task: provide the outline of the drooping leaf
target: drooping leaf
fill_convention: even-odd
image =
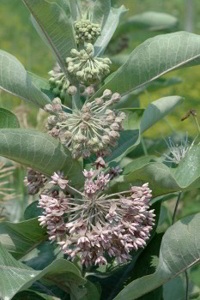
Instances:
[[[39,272],[34,270],[30,268],[18,261],[13,258],[12,255],[7,252],[6,248],[1,245],[3,244],[0,244],[0,287],[1,285],[0,294],[0,298],[3,300],[10,300],[21,288],[23,286],[28,282],[30,287],[32,281],[33,282],[34,282],[34,278]]]
[[[163,237],[160,250],[159,259],[159,263],[156,270],[153,274],[141,277],[135,280],[126,286],[113,300],[123,300],[121,299],[132,300],[137,299],[143,295],[157,288],[170,280],[194,265],[200,263],[200,233],[199,229],[200,223],[200,213],[187,217],[177,222],[167,230]]]
[[[0,128],[19,128],[20,126],[19,122],[16,116],[11,112],[10,111],[3,108],[0,108]]]
[[[165,13],[150,11],[135,15],[127,19],[127,21],[123,22],[119,28],[118,30],[120,33],[125,31],[126,32],[132,31],[136,29],[144,29],[154,31],[168,30],[173,29],[177,26],[178,22],[177,18],[169,14]]]
[[[54,172],[63,171],[68,178],[72,181],[73,185],[82,186],[83,181],[83,177],[80,165],[78,161],[72,159],[70,152],[63,148],[59,141],[52,137],[47,134],[39,132],[35,130],[29,129],[0,129],[0,155],[20,163],[24,165],[32,168],[50,177]]]
[[[0,239],[1,243],[12,255],[14,258],[18,259],[24,256],[41,243],[47,239],[46,230],[41,227],[38,222],[37,218],[33,219],[31,219],[24,221],[18,223],[4,222],[0,224]]]
[[[102,30],[101,34],[94,44],[95,48],[95,55],[99,56],[100,55],[102,54],[107,46],[113,35],[118,25],[120,17],[126,10],[124,6],[119,7],[121,8],[111,8],[109,12],[109,14]],[[106,0],[104,1],[108,2]]]
[[[27,72],[23,66],[15,57],[8,53],[4,51],[0,50],[0,69],[2,70],[0,76],[0,88],[12,94],[25,100],[31,101],[34,104],[40,107],[44,107],[50,101],[49,97],[38,88],[33,81],[31,77]]]
[[[55,96],[50,89],[50,85],[48,80],[37,75],[28,71],[29,72],[27,72],[29,76],[30,76],[33,83],[33,84],[45,94],[47,95],[50,100],[51,98],[51,100],[55,98]]]
[[[85,284],[86,280],[81,276],[80,271],[76,268],[74,264],[70,262],[63,259],[59,259],[50,264],[50,265],[41,271],[36,271],[30,268],[24,264],[16,260],[8,253],[4,247],[0,243],[0,284],[1,288],[0,292],[0,296],[2,300],[9,300],[18,292],[25,290],[33,284],[36,280],[44,279],[50,283],[55,284],[60,288],[66,292],[71,294],[72,298],[77,299],[82,298],[79,296],[86,294],[87,290],[84,288],[78,288]]]
[[[143,115],[141,121],[140,127],[141,133],[145,131],[172,111],[176,106],[180,104],[183,99],[182,97],[178,96],[167,96],[169,97],[164,97],[153,102],[148,106]]]
[[[178,68],[200,64],[200,36],[198,35],[187,32],[176,32],[157,36],[147,40],[136,48],[130,55],[128,59],[116,72],[106,79],[106,82],[92,98],[102,94],[103,90],[108,89],[118,92],[122,95],[126,94],[137,88],[138,88],[150,82],[168,72]]]
[[[51,3],[44,0],[22,0],[27,7],[34,18],[36,22],[40,29],[41,34],[49,45],[57,61],[64,72],[66,71],[66,63],[65,59],[69,55],[72,48],[76,48],[76,45],[72,26],[72,22],[70,16],[65,14],[67,13],[64,9],[55,2]]]

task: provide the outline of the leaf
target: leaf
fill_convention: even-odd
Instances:
[[[12,299],[13,296],[19,291],[21,287],[25,285],[26,282],[30,282],[29,286],[34,281],[34,277],[40,272],[33,270],[20,262],[19,262],[12,257],[0,243],[0,287],[1,285],[0,294],[0,298],[3,300],[7,300]]]
[[[109,16],[110,11],[111,7],[111,0],[96,0],[94,6],[91,18],[91,20],[93,23],[97,23],[101,25],[102,27],[103,28],[106,21]]]
[[[71,49],[76,48],[76,45],[73,32],[72,23],[70,16],[66,14],[64,10],[56,3],[50,3],[44,0],[22,0],[27,7],[34,18],[42,33],[41,33],[47,42],[56,58],[56,60],[59,64],[63,71],[66,72],[66,62],[65,60],[70,54]]]
[[[125,30],[128,31],[132,31],[135,29],[145,29],[153,31],[163,30],[167,30],[172,29],[178,25],[178,21],[177,18],[169,14],[151,11],[150,11],[135,15],[127,19],[128,20],[119,26],[119,31],[122,32]]]
[[[0,155],[15,161],[40,172],[47,176],[51,176],[55,172],[59,171],[63,171],[68,178],[72,181],[73,185],[78,187],[82,186],[83,178],[81,166],[78,161],[72,159],[70,152],[61,145],[59,141],[52,137],[47,134],[35,130],[29,129],[0,129]]]
[[[191,189],[196,187],[196,188],[200,187],[200,144],[196,145],[193,145],[189,150],[186,155],[180,162],[177,168],[175,168],[171,169],[171,172],[176,179],[177,182],[182,189],[186,189],[190,188]]]
[[[200,36],[198,35],[187,32],[176,32],[174,33],[159,35],[149,39],[140,45],[130,54],[129,58],[117,71],[107,78],[106,83],[98,90],[96,94],[92,96],[92,99],[102,94],[105,89],[109,89],[116,92],[119,92],[122,96],[152,81],[170,71],[183,67],[198,65],[200,62]]]
[[[143,115],[140,126],[141,133],[145,131],[152,126],[161,119],[168,114],[178,105],[182,102],[183,98],[179,96],[167,96],[169,97],[164,97],[153,102],[148,106]]]
[[[20,127],[20,125],[18,120],[16,116],[11,112],[10,111],[3,108],[0,108],[0,128],[16,128]]]
[[[28,267],[20,262],[16,260],[8,253],[4,247],[0,243],[0,284],[1,288],[0,293],[0,297],[4,300],[8,300],[12,298],[16,293],[24,290],[31,286],[36,280],[44,279],[50,283],[55,284],[63,290],[69,293],[74,296],[83,295],[86,293],[86,289],[78,287],[85,284],[86,280],[82,277],[79,270],[70,262],[63,259],[59,259],[50,264],[50,265],[41,271],[36,271]],[[81,299],[77,297],[76,299]]]
[[[111,8],[108,16],[104,26],[103,27],[101,34],[96,41],[94,45],[95,49],[95,55],[98,56],[102,54],[107,46],[113,35],[118,25],[120,17],[123,13],[127,11],[123,5],[119,8]],[[108,1],[104,0],[105,1],[107,2]]]
[[[41,243],[47,239],[46,230],[41,227],[38,222],[37,218],[36,218],[28,220],[17,223],[6,222],[2,222],[0,225],[0,237],[1,243],[12,255],[14,257],[17,259],[21,258]]]
[[[47,95],[46,95],[33,83],[32,79],[23,66],[15,57],[8,53],[4,51],[0,50],[0,68],[2,71],[0,75],[0,88],[12,94],[25,100],[31,101],[31,102],[40,107],[44,107],[50,100]]]
[[[199,229],[200,225],[200,213],[187,217],[177,222],[167,230],[163,237],[160,250],[159,259],[159,263],[156,270],[153,274],[141,277],[135,280],[126,286],[113,300],[123,300],[121,299],[132,300],[137,299],[143,295],[157,288],[170,280],[194,265],[200,262],[200,233]]]
[[[55,96],[50,89],[50,85],[48,80],[37,75],[33,73],[29,72],[27,72],[35,86],[45,94],[46,94],[49,99],[52,100],[56,97]]]

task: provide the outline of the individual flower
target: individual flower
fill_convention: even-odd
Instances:
[[[75,22],[74,24],[75,32],[75,37],[78,45],[79,44],[84,43],[84,42],[93,43],[101,33],[101,28],[99,24],[93,23],[90,20],[86,19],[82,19],[80,20]]]
[[[178,143],[174,142],[170,137],[167,142],[166,141],[169,151],[169,152],[167,155],[166,153],[164,154],[165,162],[173,163],[177,165],[180,163],[180,162],[186,155],[191,148],[193,144],[192,142],[191,146],[188,141],[188,135],[186,135],[184,139],[182,139],[180,143]]]
[[[54,111],[55,115],[51,115],[48,119],[47,127],[51,135],[60,139],[62,144],[70,150],[74,158],[84,157],[88,157],[93,153],[97,154],[102,151],[105,155],[111,152],[111,147],[115,146],[120,135],[119,133],[122,129],[122,123],[125,117],[124,112],[118,112],[108,108],[121,99],[120,94],[111,92],[110,90],[105,90],[102,96],[94,99],[94,101],[85,103],[80,110],[75,108],[71,113],[66,111],[66,109],[63,105],[64,110],[60,111],[54,108],[55,105],[58,105],[59,99],[55,98],[52,103],[45,106],[45,110],[52,112]]]
[[[94,46],[90,43],[86,44],[86,48],[79,51],[75,49],[72,49],[70,53],[71,53],[71,57],[67,57],[66,59],[68,72],[73,76],[81,83],[87,83],[87,84],[99,82],[103,79],[102,78],[109,74],[110,70],[110,66],[111,62],[109,58],[105,58],[97,57],[94,56]]]
[[[119,263],[124,263],[131,259],[130,252],[145,247],[154,223],[155,215],[153,210],[149,210],[149,202],[153,194],[146,183],[140,187],[136,186],[132,186],[129,190],[112,194],[105,194],[110,181],[109,175],[105,174],[101,171],[92,169],[88,171],[84,170],[85,181],[84,190],[79,191],[72,187],[66,181],[66,186],[65,190],[71,190],[75,196],[64,194],[62,190],[58,190],[59,175],[54,173],[55,188],[51,187],[50,192],[46,192],[42,194],[39,201],[39,205],[43,210],[43,215],[39,217],[40,225],[46,226],[50,241],[56,241],[60,246],[63,252],[69,256],[72,261],[75,257],[79,256],[81,263],[87,267],[93,265],[106,265],[109,257]]]

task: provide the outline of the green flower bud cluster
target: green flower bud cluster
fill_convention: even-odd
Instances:
[[[49,80],[50,85],[51,89],[55,96],[57,96],[64,100],[67,94],[73,95],[74,94],[78,91],[77,90],[75,86],[70,86],[70,82],[67,78],[65,74],[61,71],[60,67],[57,65],[55,68],[48,73],[51,76]]]
[[[101,33],[101,28],[99,24],[97,24],[90,22],[90,20],[83,19],[79,21],[77,21],[74,23],[76,42],[77,40],[77,44],[80,44],[85,42],[94,43],[94,42]]]
[[[110,66],[111,62],[109,58],[106,58],[94,57],[94,48],[92,44],[88,43],[86,46],[86,48],[79,51],[75,49],[72,49],[70,53],[71,53],[72,57],[68,57],[66,60],[67,64],[67,68],[68,72],[72,75],[81,83],[88,83],[86,84],[95,83],[101,81],[103,77],[104,77],[109,74],[110,70]]]
[[[119,139],[120,133],[119,133],[122,129],[122,123],[125,118],[125,114],[122,112],[118,112],[108,108],[120,100],[121,98],[119,93],[113,93],[109,90],[105,90],[102,96],[93,100],[95,101],[85,103],[80,110],[73,110],[71,114],[65,111],[61,111],[59,106],[57,107],[57,100],[55,99],[51,108],[46,107],[46,111],[52,112],[53,105],[56,105],[54,112],[55,115],[49,117],[47,127],[51,135],[59,137],[61,143],[67,147],[71,151],[73,158],[88,157],[92,154],[96,154],[107,155],[111,152],[111,148],[117,145],[117,140]]]

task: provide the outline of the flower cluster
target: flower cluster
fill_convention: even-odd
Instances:
[[[51,104],[46,105],[45,110],[52,113],[54,111],[55,115],[49,117],[47,127],[51,135],[55,137],[59,137],[62,143],[69,149],[70,149],[74,158],[84,157],[88,157],[93,153],[103,152],[107,155],[110,151],[111,147],[116,146],[116,142],[120,135],[119,133],[122,129],[122,123],[125,117],[124,112],[117,112],[111,109],[108,109],[108,107],[119,101],[121,97],[119,93],[113,93],[109,90],[105,90],[102,96],[94,99],[94,101],[85,103],[80,110],[75,109],[70,113],[62,110],[61,102],[59,98],[55,98]]]
[[[186,155],[193,145],[193,143],[190,145],[188,142],[188,136],[186,135],[183,141],[182,139],[180,143],[175,143],[170,137],[167,142],[166,141],[169,150],[169,154],[164,153],[165,161],[166,162],[173,163],[177,165],[180,163],[180,162]]]
[[[40,189],[44,187],[44,186],[47,181],[47,177],[41,173],[36,171],[32,169],[28,169],[28,173],[24,180],[25,185],[28,187],[28,193],[32,195],[33,195],[37,194],[40,190]]]
[[[62,71],[58,64],[57,64],[54,69],[49,72],[48,74],[51,76],[49,80],[50,86],[51,89],[54,95],[60,97],[64,101],[68,94],[75,94],[77,91],[76,87],[70,85],[70,82],[66,76]]]
[[[90,43],[86,44],[86,48],[79,51],[75,49],[72,49],[70,53],[72,57],[67,57],[66,59],[68,72],[73,76],[81,83],[88,83],[86,84],[98,82],[102,80],[102,78],[109,74],[110,70],[110,66],[111,62],[109,58],[105,58],[95,57],[94,54],[94,46]]]
[[[133,186],[127,191],[108,195],[104,192],[110,181],[110,173],[105,174],[100,170],[96,171],[92,169],[88,171],[84,170],[85,182],[83,193],[70,186],[68,181],[56,173],[52,176],[51,189],[42,194],[39,201],[39,205],[43,210],[43,215],[39,217],[40,224],[47,227],[48,234],[51,241],[56,241],[64,252],[72,261],[75,257],[79,256],[81,263],[87,267],[93,265],[104,265],[108,263],[108,257],[119,263],[124,263],[131,259],[130,252],[144,247],[150,236],[155,216],[153,210],[149,210],[149,201],[152,195],[147,183],[142,185],[141,187]],[[73,197],[66,193],[67,190],[74,194]]]
[[[78,44],[86,42],[93,43],[97,38],[100,35],[101,31],[100,25],[95,23],[90,22],[90,20],[84,19],[77,21],[74,24],[75,31],[76,35],[75,35],[77,43]]]

